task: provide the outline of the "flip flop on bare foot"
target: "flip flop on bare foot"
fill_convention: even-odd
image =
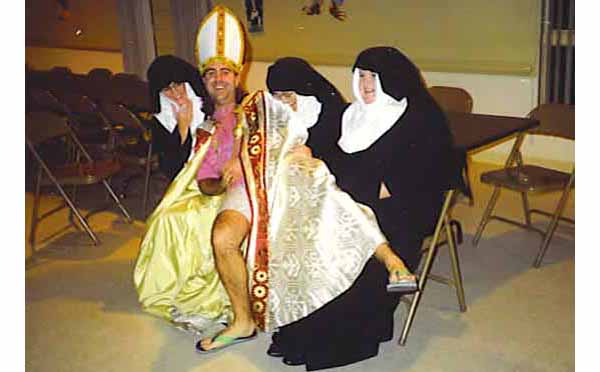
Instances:
[[[389,278],[389,282],[387,285],[387,292],[404,293],[410,293],[415,291],[418,289],[418,285],[416,276],[409,271],[406,267],[399,267],[391,270]]]
[[[237,337],[220,334],[216,336],[210,340],[210,347],[215,343],[219,343],[219,345],[206,349],[202,344],[203,340],[196,342],[196,351],[202,354],[218,352],[228,347],[241,343],[253,340],[257,337],[257,330],[255,329],[250,335],[246,336]]]

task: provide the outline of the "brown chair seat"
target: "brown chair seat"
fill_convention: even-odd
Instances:
[[[98,183],[105,179],[109,178],[118,173],[121,169],[121,165],[119,161],[115,159],[109,159],[111,160],[97,161],[89,163],[80,163],[70,164],[52,169],[52,173],[59,183],[73,185],[88,185]],[[49,179],[44,179],[41,185],[53,185],[53,182]]]
[[[123,165],[130,165],[145,166],[147,157],[146,159],[148,145],[144,143],[137,143],[137,144],[125,146],[118,150],[118,156]],[[151,163],[158,163],[158,154],[151,154]]]
[[[108,194],[117,205],[127,222],[132,222],[129,213],[111,187],[108,179],[122,168],[117,159],[102,160],[94,159],[82,144],[74,130],[68,123],[67,117],[49,111],[27,112],[25,123],[26,144],[32,156],[37,162],[37,172],[31,221],[30,243],[32,252],[36,253],[35,247],[37,226],[42,220],[65,207],[69,208],[69,223],[78,228],[82,226],[95,245],[101,243],[88,223],[87,218],[92,212],[84,216],[76,205],[76,189],[79,185],[102,184]],[[66,203],[40,214],[40,191],[42,184],[54,186]],[[71,196],[65,190],[65,186],[72,186]],[[63,158],[59,165],[54,162]],[[79,225],[76,224],[73,215],[77,218]],[[58,159],[55,159],[55,154],[59,154]],[[27,162],[28,167],[34,165]]]
[[[519,167],[512,167],[483,173],[481,177],[481,182],[498,186],[520,192],[548,192],[558,190],[562,190],[569,181],[571,174],[552,169],[533,165],[524,165]]]

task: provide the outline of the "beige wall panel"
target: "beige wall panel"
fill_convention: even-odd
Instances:
[[[540,0],[370,0],[348,0],[343,3],[348,13],[348,20],[341,22],[331,17],[326,9],[320,15],[308,16],[301,13],[300,9],[306,1],[288,0],[264,0],[264,33],[249,34],[253,61],[271,61],[283,56],[297,56],[305,58],[314,64],[351,65],[359,51],[369,47],[379,45],[392,45],[402,50],[424,70],[439,71],[523,75],[536,74],[540,20]],[[245,22],[244,0],[223,0],[218,2],[229,7]]]
[[[100,67],[109,69],[114,73],[124,72],[123,61],[123,55],[119,52],[105,52],[55,48],[33,47],[26,47],[25,51],[26,55],[26,62],[31,68],[39,70],[47,70],[57,66],[62,66],[67,67],[75,73],[86,73],[93,68]]]
[[[117,0],[86,0],[68,1],[70,16],[62,21],[58,16],[61,9],[57,1],[45,0],[25,0],[25,16],[26,46],[38,46],[60,48],[112,51],[121,51],[121,40],[119,31],[117,9]],[[75,33],[78,28],[84,32],[78,37]]]

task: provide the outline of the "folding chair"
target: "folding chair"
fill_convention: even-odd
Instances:
[[[113,74],[111,70],[106,68],[94,68],[87,72],[88,77],[94,79],[98,79],[107,80],[111,78]]]
[[[48,90],[33,88],[29,91],[32,102],[33,111],[50,111],[68,118],[68,122],[78,135],[78,139],[90,150],[96,155],[101,154],[110,157],[114,147],[114,134],[110,125],[106,119],[98,109],[96,104],[86,96],[76,93],[62,93],[59,98]]]
[[[112,73],[109,69],[103,68],[95,68],[89,71],[83,84],[83,93],[97,103],[108,101],[114,101],[117,94],[111,82],[112,77]]]
[[[517,148],[514,157],[509,159],[506,167],[481,174],[481,182],[495,186],[494,190],[485,210],[472,243],[477,245],[488,222],[493,219],[497,220],[538,233],[542,236],[542,241],[532,267],[539,268],[559,221],[564,221],[574,225],[576,221],[562,216],[571,190],[574,186],[575,178],[575,167],[568,173],[541,166],[529,164],[524,164],[521,150]],[[540,121],[540,125],[529,133],[537,135],[552,136],[575,141],[575,105],[553,104],[542,104],[533,110],[529,116]],[[503,188],[521,193],[525,222],[524,224],[515,220],[492,214],[495,205]],[[531,209],[529,205],[528,194],[540,194],[561,190],[561,196],[552,213],[537,209]],[[552,218],[545,231],[532,225],[531,214],[539,214]]]
[[[114,75],[111,81],[116,93],[115,101],[122,104],[134,113],[142,117],[146,117],[151,110],[150,94],[149,93],[148,83],[139,79],[137,75],[120,73],[115,75]]]
[[[465,90],[459,87],[441,86],[433,86],[428,88],[429,92],[444,111],[463,112],[468,113],[472,112],[473,104],[473,100],[470,94]]]
[[[27,90],[32,100],[32,105],[35,110],[33,111],[51,111],[58,114],[64,116],[68,116],[68,108],[63,104],[48,90],[35,87],[33,87]]]
[[[441,212],[432,235],[426,239],[428,247],[426,250],[426,256],[424,262],[422,259],[422,269],[417,271],[418,277],[418,289],[411,297],[409,311],[404,323],[402,333],[397,343],[404,347],[422,295],[425,289],[428,279],[440,282],[455,288],[460,311],[465,312],[467,308],[466,305],[463,285],[457,249],[457,238],[453,230],[453,222],[450,217],[450,213],[454,198],[455,190],[448,190],[446,194]],[[439,247],[448,244],[452,268],[453,279],[449,279],[437,275],[431,274],[431,269]],[[446,239],[442,240],[442,234],[445,234]],[[463,234],[460,230],[458,234]],[[408,297],[403,296],[403,299]]]
[[[79,93],[67,92],[62,92],[57,98],[64,105],[69,117],[69,123],[71,124],[80,140],[96,157],[109,158],[113,157],[113,153],[115,146],[115,135],[110,124],[98,107],[98,105],[88,97]]]
[[[433,86],[428,88],[429,93],[445,112],[454,112],[471,113],[473,106],[473,97],[464,89],[459,87],[445,86]],[[475,204],[472,196],[468,197],[468,203],[471,207]],[[470,181],[467,176],[466,183],[470,189]],[[459,195],[455,195],[455,197],[459,197]]]
[[[91,213],[86,216],[82,215],[72,199],[65,191],[63,186],[74,185],[86,185],[102,183],[109,194],[119,207],[127,222],[132,221],[128,212],[113,191],[107,180],[121,169],[119,163],[114,161],[102,162],[94,162],[73,131],[67,123],[67,119],[51,112],[32,112],[26,114],[26,144],[39,165],[36,179],[31,227],[30,240],[32,250],[35,254],[36,231],[38,223],[44,218],[64,208],[64,204],[39,216],[40,189],[42,185],[54,185],[63,198],[65,203],[70,209],[71,214],[75,215],[95,245],[100,243],[96,235],[91,228],[86,219]],[[84,162],[79,161],[71,162],[57,166],[51,166],[39,148],[45,143],[62,138],[72,141],[84,158]],[[53,141],[57,144],[64,143],[63,141]],[[76,226],[70,217],[71,223]],[[43,177],[44,173],[48,178]]]
[[[117,155],[123,165],[130,166],[140,167],[144,169],[144,188],[142,198],[142,212],[145,217],[146,214],[149,192],[149,187],[152,170],[157,169],[159,160],[158,154],[153,154],[152,147],[151,133],[150,129],[143,125],[139,118],[123,105],[109,102],[104,102],[99,106],[113,127],[117,137]],[[124,188],[126,191],[128,183],[132,179],[128,179]]]

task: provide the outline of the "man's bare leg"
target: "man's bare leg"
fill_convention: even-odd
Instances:
[[[219,335],[234,337],[242,337],[249,336],[256,329],[250,309],[248,286],[248,275],[246,265],[240,249],[241,244],[249,231],[249,222],[241,213],[231,210],[225,210],[218,215],[213,226],[212,235],[212,241],[215,258],[215,263],[222,282],[229,296],[233,308],[234,316],[233,322]],[[205,351],[223,345],[218,341],[211,342],[210,338],[201,340],[201,346]]]
[[[401,258],[396,255],[391,248],[388,243],[383,243],[376,248],[374,255],[380,262],[384,264],[389,273],[389,278],[390,282],[394,282],[405,279],[409,279],[414,278],[414,274],[406,274],[411,272],[409,270],[405,265]]]

